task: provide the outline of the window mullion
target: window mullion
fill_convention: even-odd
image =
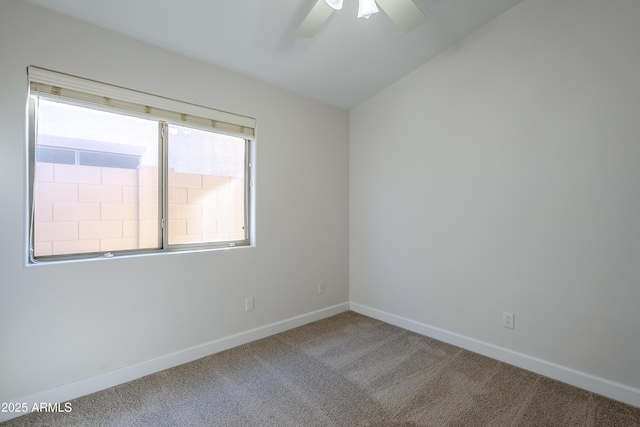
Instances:
[[[168,243],[168,226],[167,222],[168,212],[168,131],[168,124],[164,121],[159,121],[158,131],[159,145],[159,165],[161,165],[158,176],[159,182],[159,215],[160,221],[158,225],[159,227],[159,231],[158,235],[160,240],[159,247],[166,250]]]

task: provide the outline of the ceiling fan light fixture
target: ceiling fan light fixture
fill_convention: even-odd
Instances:
[[[372,15],[379,11],[376,5],[375,0],[359,0],[359,5],[358,18],[363,18],[368,19]]]
[[[342,8],[343,4],[343,0],[325,0],[328,5],[334,9],[339,10]]]

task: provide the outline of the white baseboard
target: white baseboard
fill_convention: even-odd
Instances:
[[[640,389],[628,386],[589,374],[497,346],[409,319],[356,303],[350,303],[350,310],[396,326],[433,338],[474,352],[548,377],[580,388],[640,408]]]
[[[285,331],[350,310],[349,303],[344,303],[301,315],[219,339],[157,358],[80,380],[5,403],[20,404],[25,404],[31,413],[32,405],[44,402],[52,404],[64,402],[118,385],[213,354]],[[0,412],[0,423],[25,414],[19,412]]]

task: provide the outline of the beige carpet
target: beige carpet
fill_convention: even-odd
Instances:
[[[348,312],[100,392],[71,401],[72,411],[68,414],[34,413],[6,422],[6,426],[295,426],[375,426],[379,427],[412,426],[640,426],[640,410],[461,349],[352,312]]]

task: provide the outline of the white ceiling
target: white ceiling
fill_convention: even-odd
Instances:
[[[345,0],[343,9],[334,13],[313,39],[296,38],[293,33],[317,0],[26,0],[26,1],[166,49],[247,75],[272,84],[344,109],[351,109],[523,0],[413,0],[426,16],[426,22],[409,34],[404,34],[382,11],[367,20],[357,18],[357,0]]]

